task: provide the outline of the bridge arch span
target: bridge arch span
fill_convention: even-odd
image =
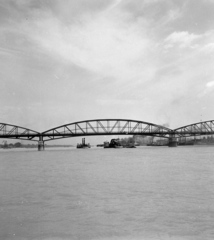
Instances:
[[[36,131],[26,128],[15,125],[13,125],[5,123],[0,123],[0,138],[4,138],[17,139],[26,140],[37,141],[39,140],[34,138],[39,138],[40,133]]]
[[[70,123],[66,124],[53,128],[41,133],[44,141],[56,140],[57,139],[82,136],[89,136],[110,135],[137,135],[156,136],[167,137],[172,130],[166,127],[159,125],[147,122],[135,120],[127,119],[95,119],[93,120],[88,120]]]
[[[177,136],[182,137],[188,137],[202,135],[209,135],[214,134],[214,120],[210,120],[206,121],[200,122],[195,123],[180,127],[176,129],[174,129],[174,132]]]

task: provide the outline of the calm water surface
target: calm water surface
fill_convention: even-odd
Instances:
[[[0,150],[0,240],[77,240],[110,240],[114,239],[119,240],[154,240],[158,239],[165,240],[201,240],[214,239],[214,147],[191,147],[170,148],[166,147],[139,147],[135,149],[102,149],[98,148],[86,149],[46,149],[43,153],[35,150]]]

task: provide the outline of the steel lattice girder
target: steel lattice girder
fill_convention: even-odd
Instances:
[[[200,122],[192,124],[178,128],[174,130],[175,134],[179,136],[180,137],[187,137],[201,135],[209,135],[214,134],[214,120],[209,120],[211,121]]]
[[[0,138],[6,138],[27,140],[31,140],[35,141],[42,140],[46,141],[64,138],[83,136],[110,135],[141,135],[150,136],[165,137],[167,138],[171,136],[178,137],[187,137],[201,135],[209,135],[214,134],[214,120],[200,122],[184,126],[173,130],[166,127],[147,122],[140,121],[127,119],[96,119],[94,120],[89,120],[71,123],[56,127],[41,133],[36,131],[14,125],[4,123],[0,123]]]
[[[17,139],[28,140],[32,140],[40,135],[40,133],[33,130],[32,130],[25,128],[9,124],[1,123],[0,124],[0,138],[6,138]],[[36,141],[38,140],[33,140]]]
[[[166,137],[172,130],[163,126],[158,125],[146,122],[139,121],[135,120],[119,119],[97,119],[95,120],[89,120],[78,122],[71,123],[60,126],[46,131],[41,134],[45,140],[45,141],[57,139],[64,138],[79,136],[84,136],[89,135],[87,136],[100,135],[123,135],[127,134],[132,135],[142,135],[159,136]]]

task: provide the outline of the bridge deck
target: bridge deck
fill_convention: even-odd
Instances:
[[[147,122],[135,120],[125,119],[97,119],[93,120],[89,120],[77,122],[66,124],[53,128],[41,133],[33,130],[18,126],[4,123],[0,123],[0,138],[6,138],[27,140],[36,141],[47,141],[65,138],[84,136],[90,136],[113,135],[139,135],[169,138],[170,137],[188,137],[202,135],[210,135],[214,134],[214,120],[196,123],[184,126],[173,130],[163,126]]]

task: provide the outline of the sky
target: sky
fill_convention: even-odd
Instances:
[[[1,86],[0,103],[0,122],[17,125],[41,132],[63,124],[92,119],[115,118],[139,120],[167,126],[172,129],[196,122],[214,119],[213,109],[214,93],[214,0],[206,0],[88,0],[0,0],[0,82]]]

